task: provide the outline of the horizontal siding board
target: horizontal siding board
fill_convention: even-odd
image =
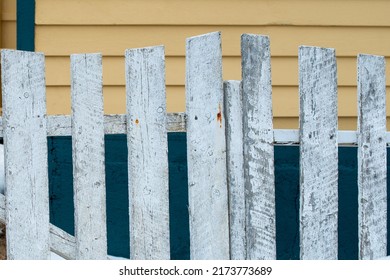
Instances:
[[[322,25],[343,26],[347,25],[354,26],[390,26],[390,20],[388,13],[390,6],[389,1],[352,1],[322,0],[316,1],[294,0],[270,1],[232,0],[228,1],[212,0],[183,1],[179,0],[157,0],[151,1],[135,0],[131,1],[125,0],[115,0],[111,1],[99,0],[66,0],[37,0],[37,9],[36,20],[37,24],[93,25],[97,24],[106,25],[114,24],[125,25],[151,24],[166,25],[184,24],[189,25],[217,25],[221,24],[240,25]],[[261,17],[257,16],[261,10]],[[216,9],[220,12],[215,13]]]
[[[275,86],[296,86],[298,83],[298,61],[297,57],[271,57],[271,66],[273,70],[272,83]],[[70,81],[69,64],[69,57],[63,56],[57,57],[47,57],[46,64],[47,74],[46,81],[48,86],[58,86],[69,85]],[[123,72],[124,56],[110,56],[103,58],[103,85],[125,85],[124,70]],[[185,56],[170,56],[166,58],[166,82],[169,87],[171,85],[176,86],[185,84]],[[356,71],[351,71],[356,65],[356,57],[340,57],[337,59],[338,69],[338,78],[340,86],[356,86]],[[237,80],[241,78],[241,58],[238,56],[234,57],[223,57],[223,67],[224,71],[223,76],[223,80]],[[388,70],[390,73],[390,58],[387,59]],[[390,81],[387,82],[390,86]]]
[[[299,112],[298,87],[280,86],[273,86],[273,113],[274,117],[297,117]],[[67,87],[53,87],[51,86],[47,88],[47,104],[49,114],[69,114],[70,110],[70,97],[69,93],[70,89]],[[116,114],[125,112],[125,90],[124,86],[104,86],[105,106],[105,114]],[[339,93],[338,97],[339,109],[339,117],[357,117],[357,106],[356,87],[343,87],[338,88]],[[167,86],[167,112],[181,112],[185,111],[185,90],[184,86]],[[390,87],[387,87],[387,97],[390,98]],[[386,104],[388,112],[390,112],[390,102]]]
[[[166,55],[185,56],[185,38],[214,31],[221,31],[223,35],[222,40],[224,56],[240,56],[239,40],[242,33],[251,33],[268,35],[272,43],[271,56],[296,56],[300,45],[315,45],[336,48],[339,56],[355,56],[360,52],[390,56],[390,27],[377,28],[365,27],[317,27],[309,26],[305,27],[287,26],[35,26],[36,50],[44,52],[47,56],[68,55],[72,53],[101,52],[105,55],[123,55],[125,48],[139,48],[154,45],[164,45],[166,49]]]

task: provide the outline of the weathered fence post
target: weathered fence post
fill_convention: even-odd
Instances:
[[[276,259],[275,189],[272,111],[272,98],[270,52],[269,38],[265,36],[243,34],[241,38],[242,68],[243,106],[244,115],[243,122],[244,164],[246,199],[246,229],[247,259]]]
[[[44,54],[7,50],[2,50],[1,55],[3,110],[3,124],[5,147],[5,160],[6,212],[7,234],[7,251],[8,259],[47,259],[49,255],[49,204],[48,181],[46,115],[45,72]]]
[[[102,56],[99,54],[79,54],[75,55],[71,55],[71,82],[72,104],[72,135],[74,191],[75,219],[76,259],[107,259],[106,208],[105,163],[104,152],[104,122],[102,86]]]
[[[227,174],[227,178],[229,198],[229,217],[230,239],[230,259],[241,260],[246,259],[246,234],[245,229],[246,225],[245,210],[245,187],[244,172],[243,141],[243,133],[242,120],[243,116],[242,105],[242,89],[240,81],[224,81],[224,93],[225,115],[226,122]]]
[[[358,55],[358,168],[359,208],[359,259],[376,259],[386,256],[387,250],[387,169],[386,160],[387,156],[386,139],[386,94],[385,71],[385,57],[365,55]]]
[[[130,228],[130,249],[131,259],[170,259],[169,218],[168,154],[166,122],[165,60],[163,46],[126,50],[126,86],[127,108],[127,133],[128,155],[129,194]]]
[[[299,50],[299,83],[300,105],[300,225],[300,251],[301,259],[337,259],[338,255],[338,159],[337,128],[337,75],[335,51],[331,49],[301,46]]]
[[[186,100],[187,122],[187,147],[188,169],[189,200],[190,238],[190,249],[191,259],[229,259],[229,233],[226,158],[225,123],[223,109],[222,55],[221,46],[221,34],[217,32],[187,39],[186,66]]]

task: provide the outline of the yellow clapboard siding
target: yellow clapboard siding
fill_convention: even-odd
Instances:
[[[70,114],[71,110],[70,86],[50,87],[49,85],[46,90],[47,98],[47,111],[49,115],[58,114]],[[103,90],[104,98],[104,112],[107,114],[124,114],[126,111],[126,107],[125,86],[105,86]],[[185,102],[184,87],[167,87],[167,112],[181,112],[185,110]]]
[[[283,87],[273,86],[273,113],[275,117],[295,117],[299,115],[299,110],[298,87]],[[61,114],[70,112],[70,86],[48,86],[47,93],[48,110],[49,114]],[[110,114],[125,113],[125,86],[104,86],[105,112]],[[338,91],[339,101],[339,117],[355,117],[357,114],[357,96],[356,87],[339,87]],[[167,112],[181,112],[185,111],[185,90],[184,86],[167,86]],[[387,88],[387,94],[390,99],[390,88]],[[390,111],[390,101],[387,104]]]
[[[4,21],[16,21],[16,0],[1,0],[2,9],[2,13],[1,16],[2,16],[1,20]]]
[[[244,26],[220,26],[216,27],[206,26],[36,26],[36,50],[45,52],[48,56],[55,56],[68,55],[72,53],[101,52],[105,55],[116,56],[123,55],[125,49],[151,46],[156,45],[165,45],[167,56],[185,56],[185,41],[187,37],[215,31],[222,31],[222,46],[223,54],[227,56],[240,56],[240,37],[242,33],[252,33],[269,35],[271,43],[271,55],[276,56],[297,56],[299,45],[310,45],[335,48],[337,56],[355,56],[360,52],[381,55],[390,56],[390,28],[380,27],[375,28],[365,27],[360,28],[352,27],[295,27],[273,26],[262,27]]]
[[[1,46],[2,48],[11,49],[16,49],[16,22],[10,21],[3,21],[1,25],[2,30],[1,31]]]
[[[219,25],[223,24],[236,25],[292,25],[373,26],[390,26],[390,19],[388,15],[390,8],[390,1],[370,1],[352,0],[348,1],[332,0],[280,0],[276,1],[264,0],[211,0],[193,0],[189,1],[177,0],[89,0],[36,0],[36,24],[97,25],[123,24],[128,25],[150,24],[161,25]]]
[[[282,86],[293,86],[298,84],[298,61],[297,57],[271,57],[272,84]],[[70,61],[69,57],[46,57],[47,85],[57,86],[70,85]],[[103,57],[103,81],[105,85],[124,85],[125,81],[124,61],[124,57]],[[356,86],[357,80],[356,57],[342,57],[337,59],[338,77],[338,84],[341,86]],[[166,57],[166,81],[167,85],[185,85],[185,57]],[[223,76],[224,80],[241,80],[241,57],[223,57]],[[386,64],[387,69],[387,73],[390,73],[390,58],[387,58]],[[386,84],[390,85],[390,80],[388,79]]]

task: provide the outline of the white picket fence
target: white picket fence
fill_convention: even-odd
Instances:
[[[3,49],[1,56],[3,107],[2,128],[5,144],[5,195],[0,195],[0,220],[7,224],[7,251],[9,259],[47,259],[52,251],[67,259],[107,259],[104,134],[127,134],[128,156],[131,259],[170,259],[167,140],[167,132],[187,131],[187,140],[190,236],[191,259],[276,259],[274,143],[300,143],[300,259],[337,259],[338,235],[338,144],[358,144],[359,230],[359,259],[375,259],[385,257],[387,244],[386,143],[390,142],[386,129],[385,57],[366,55],[358,55],[358,131],[338,131],[336,57],[333,49],[303,46],[299,48],[300,130],[273,130],[272,97],[269,37],[245,34],[241,37],[242,59],[242,81],[222,81],[221,35],[217,32],[187,39],[186,66],[186,113],[166,114],[165,69],[164,46],[127,50],[125,54],[127,110],[126,115],[104,115],[102,89],[102,56],[98,54],[80,54],[71,56],[71,82],[72,116],[46,116],[44,54]],[[72,135],[75,218],[75,237],[49,223],[47,136]]]

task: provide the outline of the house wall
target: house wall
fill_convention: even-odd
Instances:
[[[0,48],[16,49],[16,0],[0,0]],[[1,94],[0,95],[0,105],[1,103]],[[1,113],[1,107],[0,110]],[[1,93],[1,88],[0,92]]]
[[[16,0],[0,0],[1,18],[1,37],[0,35],[1,40],[0,44],[1,48],[16,49]]]
[[[109,0],[36,0],[35,50],[44,52],[47,56],[47,96],[49,114],[70,114],[70,99],[69,86],[70,82],[69,57],[70,53],[103,52],[105,113],[125,113],[124,62],[123,54],[126,48],[134,48],[155,45],[166,45],[167,108],[169,112],[185,111],[185,38],[213,31],[222,31],[222,39],[224,79],[241,79],[240,58],[240,34],[245,33],[253,33],[269,35],[271,39],[274,128],[297,128],[299,108],[298,93],[298,68],[297,61],[298,45],[313,45],[335,48],[338,59],[339,103],[339,129],[355,129],[357,109],[356,100],[356,57],[358,53],[366,53],[384,55],[390,59],[390,19],[387,13],[390,9],[390,1],[376,0],[369,1],[353,0],[348,1],[328,0],[280,0],[276,1],[262,0],[195,0],[191,1],[173,0]]]

